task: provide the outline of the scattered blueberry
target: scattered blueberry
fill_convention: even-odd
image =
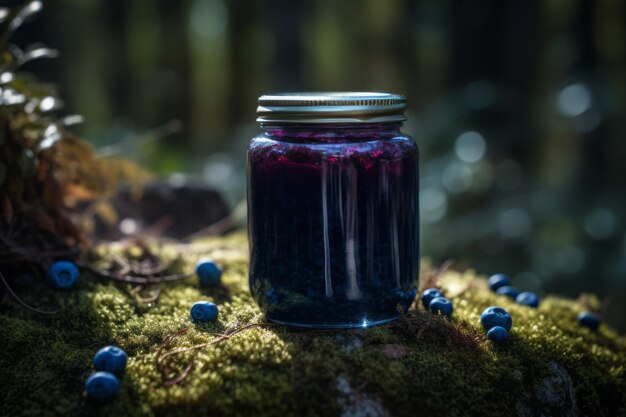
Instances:
[[[127,363],[127,355],[121,348],[114,346],[106,346],[99,350],[95,355],[93,360],[95,369],[98,371],[103,371],[111,373],[118,374],[124,370]]]
[[[424,307],[424,308],[428,309],[430,303],[434,298],[439,297],[444,297],[444,295],[439,289],[435,288],[431,288],[423,291],[421,298],[422,303]]]
[[[404,311],[408,311],[410,307],[415,299],[418,290],[414,287],[408,290],[404,291],[400,288],[396,287],[393,291],[393,295],[397,302],[402,308]]]
[[[481,324],[487,331],[496,326],[503,327],[506,331],[510,330],[512,323],[512,317],[507,311],[500,307],[495,306],[491,306],[484,310],[484,311],[481,315],[480,320]]]
[[[78,268],[73,262],[67,261],[57,261],[52,264],[48,270],[48,278],[55,287],[61,289],[69,289],[75,286],[78,280],[80,274]]]
[[[445,316],[449,316],[452,314],[453,308],[452,302],[446,298],[442,297],[434,297],[430,302],[428,308],[433,314],[441,314]]]
[[[520,292],[517,288],[508,285],[498,288],[496,291],[497,294],[506,296],[514,300],[516,299]]]
[[[196,272],[199,278],[201,285],[206,286],[215,286],[219,285],[221,281],[222,271],[221,267],[214,262],[206,259],[201,259],[196,265]]]
[[[497,344],[501,344],[505,343],[508,339],[508,332],[506,328],[499,326],[494,326],[487,331],[487,338],[493,342]]]
[[[488,278],[488,284],[491,290],[494,291],[501,287],[510,285],[510,282],[506,274],[498,273],[500,274],[495,274]]]
[[[406,291],[404,291],[400,288],[397,287],[393,289],[393,293],[395,297],[404,301],[411,301],[415,298],[416,294],[416,288],[414,287]]]
[[[516,298],[516,302],[519,304],[526,305],[534,308],[538,308],[540,300],[538,295],[536,293],[530,292],[521,292]]]
[[[118,378],[114,374],[107,372],[97,372],[89,376],[89,377],[86,381],[85,386],[88,396],[94,400],[103,401],[109,400],[118,395],[120,386]]]
[[[191,317],[193,321],[200,322],[213,322],[217,320],[218,314],[218,307],[213,303],[206,301],[200,301],[193,304],[191,308]]]
[[[597,330],[601,322],[600,318],[597,314],[587,311],[585,311],[578,314],[578,320],[581,325],[587,327],[595,332]]]

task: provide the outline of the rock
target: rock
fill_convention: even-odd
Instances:
[[[575,417],[579,416],[579,412],[577,402],[575,388],[571,377],[565,368],[555,361],[551,361],[548,365],[550,371],[549,375],[536,381],[532,390],[534,396],[529,396],[518,402],[517,406],[518,414],[523,417],[540,416],[547,417],[551,416],[568,417]],[[533,408],[541,410],[539,414],[533,411]]]
[[[176,239],[182,239],[215,223],[229,215],[229,208],[220,194],[216,191],[199,182],[175,178],[171,180],[153,180],[143,185],[139,198],[135,198],[133,190],[126,186],[121,188],[116,196],[111,199],[110,203],[119,221],[110,225],[96,214],[94,236],[96,239],[113,240],[122,238],[130,234],[137,234],[151,228],[156,229],[160,236]],[[232,226],[222,231],[224,232],[231,230]],[[79,211],[86,208],[82,207]]]
[[[389,413],[383,406],[380,401],[361,391],[362,388],[356,389],[352,388],[348,380],[344,375],[340,375],[337,379],[337,388],[341,394],[337,400],[341,408],[341,417],[390,417]]]
[[[543,415],[575,416],[579,416],[575,390],[572,379],[567,370],[555,361],[552,361],[548,364],[552,374],[547,377],[540,380],[535,384],[535,394],[537,399],[543,407]]]

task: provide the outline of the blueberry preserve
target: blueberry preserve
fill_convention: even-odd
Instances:
[[[400,132],[406,105],[404,97],[385,93],[296,93],[260,97],[257,112],[264,132],[252,140],[248,150],[248,222],[250,246],[250,290],[269,320],[294,326],[325,327],[363,327],[386,322],[397,317],[400,309],[407,309],[415,298],[419,264],[418,181],[418,149],[413,140]]]

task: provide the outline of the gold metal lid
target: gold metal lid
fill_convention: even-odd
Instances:
[[[405,121],[406,98],[401,95],[382,92],[303,92],[301,93],[284,93],[264,95],[259,98],[257,110],[257,122],[268,123],[276,122],[285,123],[372,123],[401,122]]]

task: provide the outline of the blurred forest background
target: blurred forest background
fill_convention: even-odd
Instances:
[[[625,8],[623,0],[525,1],[471,0],[250,0],[58,0],[46,2],[42,16],[15,35],[18,46],[40,41],[63,52],[60,59],[35,61],[24,68],[57,85],[65,102],[65,113],[81,113],[87,121],[75,129],[104,153],[121,153],[164,175],[179,173],[201,179],[221,191],[233,206],[245,198],[245,151],[248,141],[260,130],[255,122],[256,99],[265,92],[327,90],[387,91],[406,94],[410,104],[405,131],[416,139],[422,150],[421,179],[422,253],[437,263],[452,257],[460,267],[471,266],[483,273],[507,272],[519,288],[574,296],[586,291],[610,298],[606,319],[626,331],[626,124]]]

